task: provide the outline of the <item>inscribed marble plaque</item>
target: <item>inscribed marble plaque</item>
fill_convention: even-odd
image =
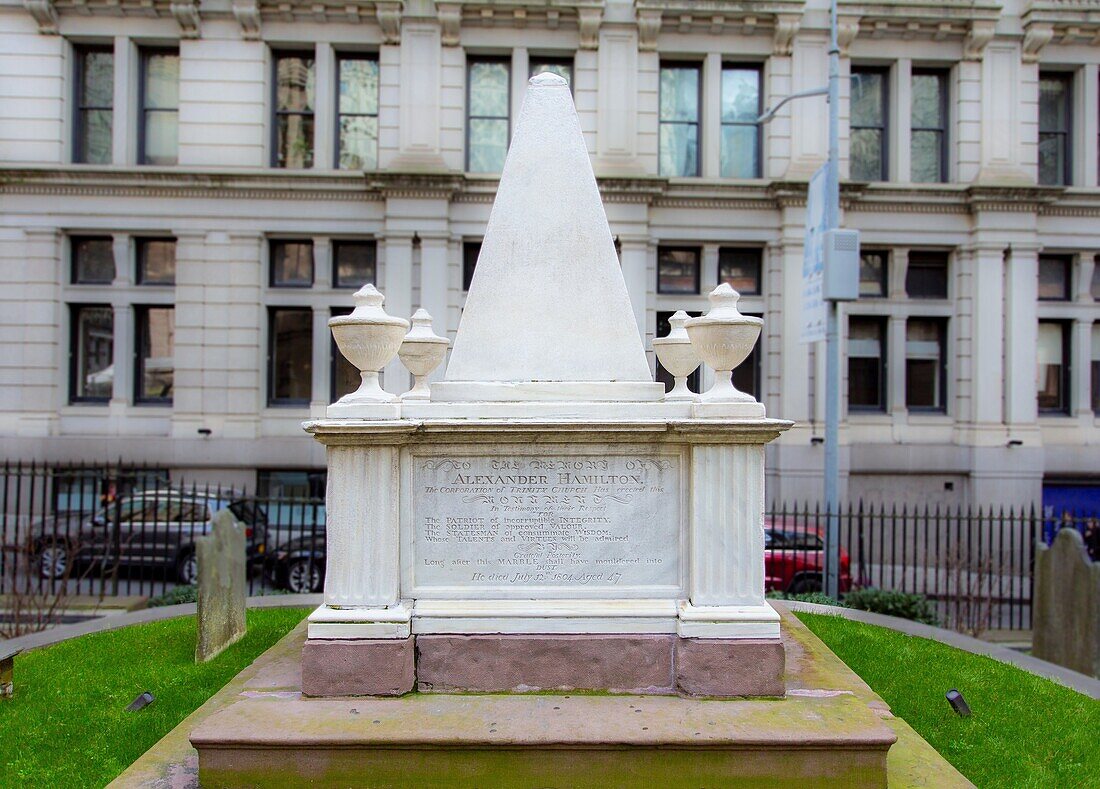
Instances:
[[[646,454],[465,455],[413,458],[411,496],[412,538],[412,579],[420,597],[434,589],[524,590],[573,588],[600,596],[655,596],[681,587],[681,521],[683,508],[679,454]]]

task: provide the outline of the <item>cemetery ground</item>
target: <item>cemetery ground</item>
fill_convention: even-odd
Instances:
[[[250,609],[247,636],[207,664],[194,663],[195,619],[182,617],[84,636],[23,654],[16,660],[16,697],[0,703],[0,742],[5,743],[0,785],[99,786],[108,783],[297,624],[308,612],[301,608]],[[797,616],[888,703],[892,710],[979,787],[1085,786],[1100,773],[1100,753],[1090,739],[1100,728],[1100,703],[1055,683],[985,657],[973,655],[939,643],[832,616],[803,613]],[[943,694],[949,688],[961,688],[974,712],[970,718],[960,718],[948,707]],[[147,689],[157,700],[139,712],[125,712],[126,704]]]

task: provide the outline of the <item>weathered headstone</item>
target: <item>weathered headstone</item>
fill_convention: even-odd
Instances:
[[[13,649],[5,650],[0,645],[0,699],[9,698],[14,695],[14,658],[23,650],[19,649]]]
[[[211,533],[196,540],[198,567],[198,634],[195,657],[196,662],[208,661],[244,636],[246,629],[246,553],[244,528],[228,510],[222,510],[213,519]]]
[[[1033,621],[1033,654],[1037,657],[1090,676],[1100,677],[1100,564],[1090,561],[1080,534],[1075,528],[1062,528],[1049,548],[1041,543],[1036,557],[1035,590]]]

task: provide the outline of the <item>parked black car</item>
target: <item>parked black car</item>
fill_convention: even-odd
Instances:
[[[322,529],[292,539],[269,555],[265,563],[265,573],[270,583],[278,588],[286,589],[294,593],[321,592],[324,586],[326,549],[325,533]]]
[[[261,563],[266,555],[266,513],[254,501],[225,492],[209,493],[161,489],[137,492],[110,503],[93,514],[65,513],[34,525],[32,535],[35,560],[40,577],[57,580],[71,575],[77,567],[96,566],[109,569],[117,563],[121,566],[157,566],[171,568],[180,584],[194,584],[198,577],[195,540],[211,531],[213,516],[226,508],[245,525],[248,560],[252,565]]]

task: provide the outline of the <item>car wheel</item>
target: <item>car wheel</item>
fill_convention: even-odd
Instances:
[[[177,577],[180,583],[186,585],[195,585],[198,581],[198,567],[197,556],[193,550],[188,550],[180,556],[177,562]]]
[[[321,567],[317,562],[306,559],[299,559],[290,563],[287,568],[287,589],[294,593],[309,593],[322,591],[323,579]]]
[[[38,570],[41,578],[54,580],[63,578],[67,574],[70,564],[69,547],[63,543],[51,542],[42,545],[38,555]]]
[[[820,576],[800,576],[793,581],[788,591],[791,594],[803,594],[822,591],[822,584]]]

